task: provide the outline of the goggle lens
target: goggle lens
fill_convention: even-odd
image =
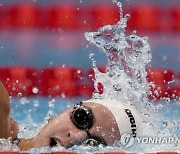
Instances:
[[[90,108],[85,106],[81,103],[76,105],[75,104],[74,109],[70,116],[72,121],[76,127],[82,130],[86,130],[88,137],[86,141],[85,139],[84,145],[97,146],[101,144],[103,145],[107,145],[103,140],[99,139],[96,137],[91,136],[89,132],[89,129],[92,127],[93,123],[93,114]]]
[[[72,113],[71,114],[71,119],[73,123],[74,123],[77,128],[81,129],[86,130],[91,128],[93,123],[93,114],[90,108],[86,107],[81,103],[79,104],[74,106],[74,109]]]
[[[74,113],[74,118],[75,122],[78,127],[79,128],[84,129],[88,128],[89,123],[90,119],[88,117],[87,113],[82,109],[77,109]]]

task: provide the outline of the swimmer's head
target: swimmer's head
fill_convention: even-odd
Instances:
[[[127,102],[123,103],[119,101],[113,100],[104,99],[100,100],[89,100],[85,102],[95,102],[101,104],[107,108],[112,113],[115,120],[118,126],[119,134],[121,136],[124,134],[130,134],[134,137],[136,137],[139,135],[143,135],[143,129],[140,128],[144,127],[142,125],[142,118],[140,117],[140,113],[138,113],[137,109],[136,111],[134,107],[130,105],[130,102]]]
[[[44,127],[34,140],[34,147],[37,148],[45,146],[49,146],[50,147],[58,145],[68,148],[74,145],[80,145],[85,143],[86,144],[88,143],[96,145],[100,144],[111,145],[117,140],[120,139],[120,134],[118,126],[114,117],[112,113],[108,108],[101,104],[94,102],[96,101],[90,101],[92,102],[88,102],[77,105],[69,108],[60,114],[50,120],[48,124]]]

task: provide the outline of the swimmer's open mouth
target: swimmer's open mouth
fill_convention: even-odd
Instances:
[[[71,143],[67,146],[64,146],[60,140],[57,140],[59,139],[55,137],[51,137],[50,140],[49,146],[52,148],[53,147],[62,146],[66,148],[70,148],[71,147],[75,145]]]
[[[50,147],[53,147],[58,146],[58,142],[55,138],[51,137],[50,140]]]

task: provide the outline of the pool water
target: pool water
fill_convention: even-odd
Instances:
[[[90,54],[90,57],[95,74],[95,87],[96,89],[93,98],[108,99],[116,99],[120,103],[125,105],[125,102],[131,102],[139,111],[148,128],[148,135],[152,135],[153,131],[151,125],[156,125],[158,120],[160,128],[155,127],[162,135],[175,134],[178,138],[180,134],[179,130],[180,126],[179,114],[180,104],[179,100],[177,101],[166,100],[153,102],[156,107],[156,111],[160,114],[153,113],[154,111],[152,107],[147,100],[147,94],[149,87],[146,78],[145,67],[151,60],[151,49],[147,38],[138,36],[135,31],[130,35],[125,35],[128,20],[130,17],[127,13],[124,17],[121,3],[114,0],[112,1],[120,8],[120,21],[115,25],[108,25],[103,27],[97,32],[91,32],[85,33],[85,37],[90,43],[95,45],[105,53],[108,59],[106,70],[106,73],[103,73],[98,70],[96,64],[96,59],[94,59],[94,53]],[[35,136],[47,122],[52,117],[60,113],[68,107],[82,100],[86,100],[88,98],[79,98],[65,99],[46,97],[23,97],[19,96],[18,98],[11,98],[12,111],[12,115],[20,124],[20,132],[18,137],[30,138]],[[134,146],[132,151],[142,152],[146,151],[151,152],[153,148],[148,147],[144,149],[140,146]],[[103,94],[98,93],[98,83],[102,83],[104,87]],[[179,149],[180,148],[170,147],[171,151]],[[111,152],[117,148],[111,147]],[[85,146],[80,150],[86,151]],[[164,133],[167,128],[167,134],[162,134]],[[158,149],[164,150],[163,146]],[[147,128],[143,127],[143,128],[146,132]],[[149,116],[150,113],[153,116]],[[159,148],[154,148],[156,150]]]
[[[21,122],[21,121],[25,120],[30,116],[35,123],[42,123],[45,117],[47,116],[48,112],[51,112],[49,116],[52,116],[56,114],[60,113],[68,107],[71,106],[76,103],[83,99],[78,98],[72,99],[60,99],[56,98],[40,97],[23,97],[21,98],[12,98],[11,101],[12,111],[12,115],[16,120]]]
[[[55,115],[59,114],[67,108],[79,102],[88,99],[86,98],[81,98],[77,97],[77,98],[66,99],[54,98],[42,97],[36,96],[38,97],[24,97],[20,98],[14,97],[11,98],[11,113],[12,117],[20,123],[21,129],[23,129],[23,132],[20,132],[20,136],[23,137],[32,137],[42,128],[38,126],[42,126],[47,122],[47,120]],[[152,102],[159,110],[160,115],[164,115],[164,124],[161,129],[165,128],[170,122],[171,124],[174,122],[173,132],[178,136],[180,136],[180,132],[178,127],[180,127],[180,102],[179,100],[177,101],[160,101]],[[30,133],[26,133],[27,130]],[[38,130],[35,128],[39,128]],[[23,128],[28,128],[26,129]]]

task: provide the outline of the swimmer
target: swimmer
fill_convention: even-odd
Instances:
[[[142,127],[140,118],[135,110],[129,105],[126,106],[118,105],[118,102],[113,100],[90,100],[83,102],[81,102],[74,106],[67,109],[63,112],[50,119],[43,129],[39,132],[37,136],[31,139],[18,139],[18,123],[13,120],[10,116],[10,107],[9,96],[7,91],[2,83],[0,83],[0,119],[1,123],[0,128],[0,138],[3,138],[11,140],[12,144],[17,144],[20,150],[26,151],[32,148],[62,146],[66,148],[70,148],[74,145],[89,145],[94,146],[101,145],[105,146],[107,145],[111,146],[116,142],[114,141],[120,140],[121,136],[125,133],[130,133],[135,138],[142,130],[139,128]]]

